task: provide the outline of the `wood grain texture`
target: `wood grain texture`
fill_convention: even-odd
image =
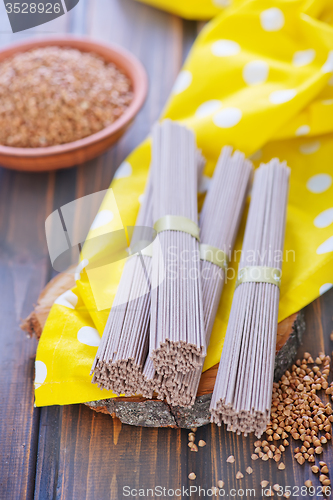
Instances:
[[[80,405],[34,409],[32,383],[35,340],[26,339],[18,324],[31,310],[41,290],[55,273],[49,264],[44,233],[44,220],[54,210],[76,198],[108,187],[118,165],[145,138],[165,103],[180,67],[197,30],[196,23],[187,22],[131,0],[80,0],[79,4],[67,15],[34,29],[12,35],[3,6],[0,2],[0,46],[22,39],[54,33],[87,34],[95,38],[120,44],[134,53],[147,69],[151,86],[148,99],[132,126],[115,146],[97,159],[65,171],[46,174],[25,174],[0,169],[0,328],[1,350],[0,461],[0,499],[20,500],[35,498],[39,500],[118,500],[126,498],[123,493],[123,486],[150,488],[160,485],[167,488],[189,487],[188,473],[194,471],[198,478],[190,484],[207,488],[216,485],[216,480],[223,479],[228,490],[234,487],[255,487],[260,499],[259,482],[264,479],[290,486],[302,485],[310,477],[316,487],[320,482],[305,465],[301,467],[294,461],[290,448],[284,455],[286,471],[278,471],[275,463],[254,462],[250,459],[254,438],[244,439],[226,432],[225,428],[208,425],[198,429],[197,438],[206,440],[207,446],[194,454],[187,448],[187,431],[179,429],[161,429],[139,428],[121,424],[118,420]],[[300,354],[307,349],[315,355],[323,348],[329,353],[333,346],[328,337],[333,328],[332,317],[333,293],[332,289],[305,309],[306,332]],[[324,458],[333,470],[331,447],[324,450]],[[234,465],[226,464],[226,457],[233,453],[237,459]],[[245,478],[236,482],[235,473],[239,469],[243,471]],[[254,472],[250,477],[244,471],[246,465],[252,465]]]
[[[0,428],[1,498],[32,498],[34,485],[39,411],[33,409],[33,378],[36,343],[26,338],[19,328],[19,320],[30,309],[46,279],[47,261],[45,242],[35,223],[43,219],[43,208],[46,202],[48,180],[46,175],[33,180],[24,174],[16,175],[1,170],[0,179],[0,298],[0,340],[1,344],[0,355],[0,383],[1,387]],[[38,193],[34,192],[37,186]]]

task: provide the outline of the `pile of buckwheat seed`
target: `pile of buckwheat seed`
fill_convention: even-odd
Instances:
[[[81,52],[75,49],[50,46],[16,54],[0,63],[0,145],[24,148],[43,147],[68,143],[88,136],[101,130],[119,118],[132,101],[133,95],[130,80],[113,64],[109,64],[96,54]]]
[[[290,370],[286,371],[281,380],[273,385],[271,420],[266,431],[266,439],[254,442],[255,449],[250,458],[254,461],[260,459],[264,461],[274,459],[281,471],[285,469],[285,465],[281,460],[282,454],[290,443],[290,438],[301,443],[294,449],[294,457],[301,466],[307,461],[311,466],[311,471],[315,474],[320,474],[319,479],[322,485],[324,495],[330,496],[331,488],[328,465],[322,459],[315,466],[315,458],[323,454],[323,448],[332,438],[333,409],[330,403],[323,403],[317,392],[322,391],[333,401],[333,381],[329,385],[328,379],[330,371],[330,357],[321,352],[315,361],[307,351],[302,359],[297,360]],[[195,441],[196,427],[188,435],[190,451],[198,451]],[[270,490],[270,496],[274,496],[274,491],[279,491],[281,485],[275,484]],[[231,464],[235,463],[235,457],[232,455],[227,458],[227,463]],[[313,482],[309,479],[305,481],[305,485],[308,489],[313,486]],[[244,476],[240,470],[235,475],[236,479],[241,480]],[[264,480],[260,483],[262,488],[266,488],[270,482]],[[197,478],[193,471],[188,477],[191,481]],[[219,479],[217,488],[223,488],[225,483]],[[246,468],[247,474],[252,474],[253,470],[250,466]],[[203,441],[199,441],[198,445],[203,447],[207,444]],[[288,491],[282,495],[287,498],[291,497]]]

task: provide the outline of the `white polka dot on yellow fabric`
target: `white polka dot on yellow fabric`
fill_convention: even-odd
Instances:
[[[332,252],[333,250],[333,236],[331,236],[318,247],[316,253],[319,255],[326,253]]]
[[[35,381],[34,386],[35,384],[35,389],[39,388],[44,382],[46,378],[47,374],[47,369],[46,365],[43,361],[39,360],[35,360]]]
[[[243,78],[245,82],[249,85],[254,85],[264,83],[267,79],[269,71],[269,66],[265,61],[259,60],[255,60],[248,63],[244,66],[243,73]]]
[[[330,51],[329,53],[326,61],[322,68],[322,70],[324,73],[328,73],[333,72],[333,51]]]
[[[221,128],[229,128],[234,126],[238,124],[242,117],[242,113],[240,109],[238,108],[232,107],[228,107],[230,108],[225,108],[215,114],[213,118],[213,121],[215,125]]]
[[[122,162],[116,171],[114,177],[114,179],[118,179],[128,177],[132,174],[132,168],[129,162],[125,161],[123,162]]]
[[[302,154],[312,154],[318,151],[320,147],[320,142],[318,141],[315,141],[307,143],[301,145],[299,149]]]
[[[333,99],[325,99],[327,100],[322,100],[321,103],[326,106],[329,106],[333,104]]]
[[[310,131],[310,129],[309,125],[301,125],[296,131],[296,135],[299,136],[307,135]]]
[[[83,259],[78,265],[76,268],[75,273],[75,281],[81,280],[80,279],[80,277],[81,273],[85,267],[89,264],[89,260],[87,259]]]
[[[76,304],[77,306],[78,299],[78,295],[74,294],[70,289],[62,294],[56,299],[54,303],[71,309],[75,309]]]
[[[100,210],[102,211],[98,212],[91,226],[91,230],[93,230],[103,226],[107,224],[113,220],[114,216],[114,214],[109,210]]]
[[[284,14],[279,8],[273,7],[268,9],[261,12],[260,17],[261,26],[265,31],[272,32],[280,30],[284,25]]]
[[[218,57],[226,57],[233,56],[239,53],[240,51],[240,47],[238,43],[234,41],[230,40],[216,40],[212,45],[211,50],[213,54],[214,55]]]
[[[282,90],[278,90],[273,92],[269,95],[269,99],[271,103],[276,104],[280,104],[288,102],[295,97],[297,93],[295,89],[286,89]]]
[[[201,104],[197,109],[194,115],[198,118],[203,118],[209,116],[215,112],[222,106],[222,102],[219,100],[210,100]]]
[[[100,337],[98,332],[95,328],[88,326],[84,326],[79,330],[77,334],[77,338],[79,342],[89,346],[93,346],[95,347],[99,346],[100,341]]]
[[[319,228],[323,228],[327,227],[333,223],[333,208],[328,208],[319,214],[314,220],[314,225]]]
[[[141,194],[138,198],[139,203],[141,204],[143,202],[144,198],[144,194]]]
[[[309,64],[314,60],[316,53],[314,49],[308,49],[306,50],[298,51],[294,53],[292,62],[294,66],[299,67],[301,67]]]
[[[319,294],[321,295],[323,294],[333,287],[333,284],[331,283],[326,283],[322,285],[319,290]]]
[[[173,94],[179,94],[186,90],[190,85],[192,81],[192,74],[190,71],[184,70],[179,73],[179,74],[174,84],[172,91]]]
[[[330,187],[332,183],[332,179],[331,175],[327,174],[318,174],[308,179],[307,184],[307,189],[313,193],[321,193],[326,191]]]

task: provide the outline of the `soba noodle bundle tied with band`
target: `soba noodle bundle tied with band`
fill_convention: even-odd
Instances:
[[[143,367],[148,351],[149,337],[148,337],[150,314],[150,301],[152,257],[152,243],[154,235],[152,228],[152,185],[151,178],[149,178],[141,207],[132,236],[130,248],[132,255],[126,262],[117,291],[92,368],[93,376],[92,382],[97,384],[101,388],[111,389],[117,395],[124,394],[130,396],[138,390],[139,375]]]
[[[156,374],[151,359],[147,358],[149,339],[149,329],[151,302],[152,244],[156,231],[152,228],[153,222],[153,194],[152,178],[149,177],[144,198],[132,236],[130,250],[132,255],[125,265],[116,295],[92,369],[94,373],[92,382],[97,383],[100,388],[110,389],[117,395],[123,394],[127,396],[140,392],[147,396],[151,397],[155,388],[161,384],[161,375]],[[195,152],[194,176],[201,174],[204,164],[203,157],[195,147]],[[190,132],[182,126],[174,125],[175,130],[182,129],[187,136]],[[175,223],[179,223],[184,224],[184,219],[178,218]],[[146,370],[142,371],[146,360]],[[165,127],[166,134],[170,127]],[[156,161],[160,160],[159,154]],[[157,247],[160,241],[156,241]],[[154,284],[158,287],[159,283]]]
[[[219,425],[223,422],[228,425],[228,430],[246,434],[254,431],[258,438],[265,430],[269,421],[271,404],[275,354],[283,247],[290,171],[286,165],[275,159],[265,165],[261,165],[255,173],[250,207],[247,221],[237,282],[217,377],[211,403],[211,420]]]
[[[200,254],[201,282],[203,294],[203,306],[206,342],[208,346],[225,279],[225,270],[228,266],[229,255],[232,251],[242,215],[253,169],[250,161],[246,160],[244,154],[237,151],[232,155],[232,147],[224,147],[221,153],[200,215]],[[178,373],[163,381],[162,387],[156,389],[160,396],[165,398],[170,405],[189,406],[194,404],[201,376],[204,359],[202,359],[200,367],[185,374]]]
[[[201,358],[206,355],[206,344],[203,315],[199,260],[183,259],[183,254],[192,255],[199,254],[199,234],[197,197],[198,185],[197,162],[198,154],[194,135],[192,131],[167,119],[153,128],[152,155],[153,204],[154,227],[158,234],[153,244],[150,343],[149,355],[153,361],[155,370],[160,374],[167,375],[176,371],[184,373],[199,367]]]

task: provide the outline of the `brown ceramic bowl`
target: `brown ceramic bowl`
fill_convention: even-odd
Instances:
[[[31,49],[54,45],[59,46],[75,48],[83,52],[93,52],[101,56],[108,62],[112,62],[124,72],[132,81],[134,97],[128,108],[115,122],[96,133],[77,141],[55,146],[36,148],[17,148],[0,145],[0,165],[13,169],[28,171],[46,171],[74,166],[100,155],[119,139],[130,125],[143,104],[147,93],[148,84],[145,70],[140,62],[131,54],[118,46],[108,45],[85,38],[64,35],[50,38],[37,39],[18,43],[0,51],[0,62],[18,52],[24,52]]]

